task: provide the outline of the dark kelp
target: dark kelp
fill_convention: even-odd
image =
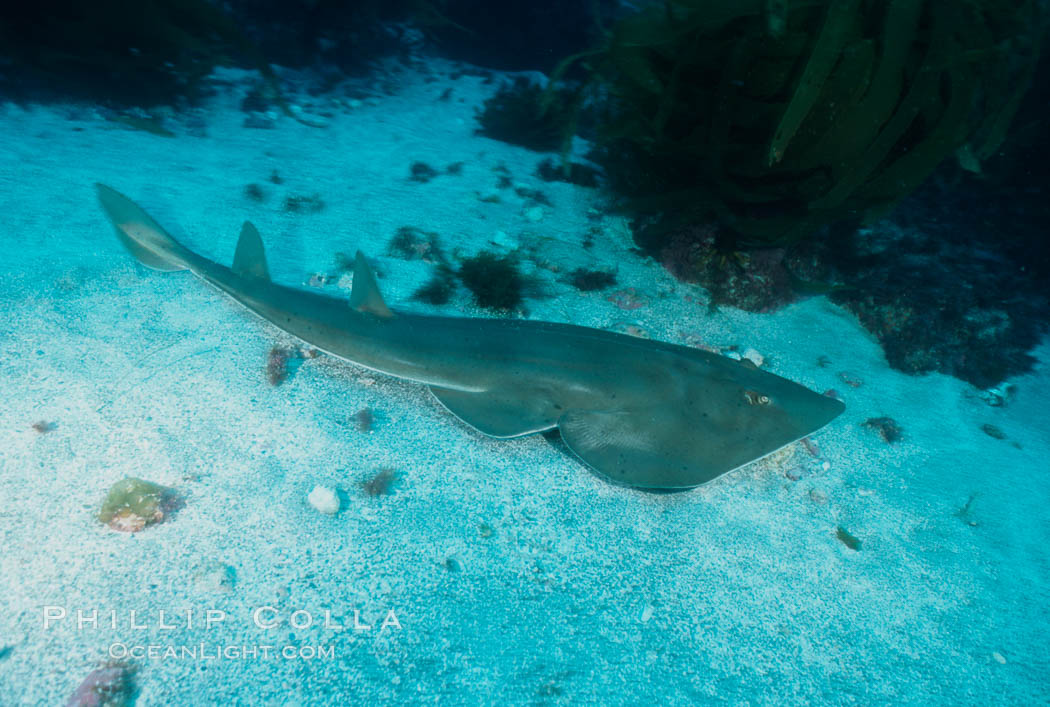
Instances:
[[[565,59],[554,74],[553,84],[577,61],[591,69],[591,82],[613,97],[601,122],[606,149],[603,156],[612,185],[633,199],[640,210],[674,210],[682,223],[713,217],[728,225],[742,242],[770,244],[798,240],[822,225],[851,214],[874,218],[919,184],[939,162],[961,148],[977,163],[995,153],[1031,79],[1045,22],[1035,0],[976,0],[962,4],[933,0],[813,0],[788,4],[749,0],[680,0],[652,4],[610,27],[600,47]]]

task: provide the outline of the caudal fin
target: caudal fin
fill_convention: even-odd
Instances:
[[[124,195],[105,185],[97,182],[96,187],[100,203],[116,229],[117,236],[126,249],[140,262],[147,267],[162,271],[188,270],[187,256],[191,255],[189,251],[176,241],[140,207]]]

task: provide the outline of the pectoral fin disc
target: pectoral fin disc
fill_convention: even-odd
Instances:
[[[541,394],[524,391],[495,391],[473,392],[430,386],[431,393],[455,416],[485,434],[496,438],[510,438],[552,429],[556,424],[557,412]]]

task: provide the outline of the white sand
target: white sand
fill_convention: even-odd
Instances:
[[[1048,553],[1050,345],[1038,350],[1039,370],[1019,379],[1011,404],[993,409],[968,384],[940,375],[909,377],[889,369],[877,345],[848,312],[815,298],[768,316],[707,309],[704,291],[677,283],[656,264],[633,255],[622,223],[608,215],[591,252],[579,247],[601,193],[537,180],[533,171],[543,156],[473,135],[475,108],[495,89],[472,76],[450,81],[438,65],[440,82],[405,73],[400,94],[338,112],[324,130],[279,118],[276,130],[243,129],[236,84],[203,111],[209,137],[197,137],[174,121],[174,140],[123,128],[82,107],[0,108],[0,391],[0,704],[55,704],[65,699],[114,645],[332,647],[331,658],[138,658],[139,704],[343,704],[347,699],[453,703],[638,702],[724,698],[739,703],[1030,703],[1048,700]],[[394,306],[483,317],[463,289],[445,309],[405,301],[431,274],[430,266],[386,256],[386,244],[402,224],[438,232],[446,249],[471,254],[493,240],[521,244],[527,269],[546,285],[528,304],[531,317],[603,327],[630,322],[669,342],[757,348],[771,371],[844,397],[848,411],[814,439],[829,468],[796,447],[688,493],[654,496],[609,485],[539,436],[512,441],[488,440],[452,418],[421,387],[323,358],[305,361],[285,384],[271,388],[264,374],[268,349],[288,339],[189,275],[147,272],[122,251],[93,196],[95,181],[106,182],[138,201],[190,247],[228,263],[242,219],[252,219],[263,235],[275,280],[303,286],[313,272],[334,272],[334,252],[360,248],[378,260],[385,297]],[[109,486],[127,475],[178,488],[187,503],[174,519],[134,535],[112,532],[93,518]],[[598,293],[579,294],[549,268],[616,267],[620,284],[648,295],[648,306],[623,312]],[[269,604],[287,621],[296,609],[351,625],[355,609],[372,630],[258,628],[250,613]],[[554,204],[537,223],[526,218],[527,201],[504,190],[502,204],[482,203],[502,162],[520,184],[543,190]],[[462,160],[464,173],[417,185],[406,178],[417,159],[440,168]],[[306,498],[318,484],[340,490],[344,508],[332,517],[316,512]],[[368,498],[358,484],[388,466],[400,474],[392,495]],[[905,439],[890,446],[860,423],[885,414],[900,422]],[[283,214],[285,195],[317,193],[328,206],[317,214]],[[118,628],[77,628],[76,610],[117,611]],[[372,432],[358,432],[354,413],[369,405],[376,413]],[[198,626],[208,608],[227,611],[227,621],[208,629]],[[71,616],[44,630],[46,606],[64,607]],[[248,182],[261,184],[269,197],[260,205],[242,195]],[[855,552],[835,538],[840,525],[863,542]],[[160,611],[182,614],[174,630],[160,627]],[[236,579],[231,591],[214,579],[225,565]],[[1003,429],[1006,441],[981,432],[986,422]],[[857,389],[842,383],[841,371],[864,381]],[[30,427],[40,419],[56,425],[44,435]],[[391,610],[402,626],[379,630]],[[266,181],[273,169],[286,179],[280,187]],[[132,609],[147,629],[128,627]],[[453,101],[436,101],[449,85]]]

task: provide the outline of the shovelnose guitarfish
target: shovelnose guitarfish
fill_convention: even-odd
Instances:
[[[361,253],[357,252],[350,301],[279,285],[271,280],[261,238],[252,223],[243,224],[231,268],[207,259],[182,246],[136,204],[110,187],[98,184],[98,196],[122,243],[144,266],[163,271],[188,270],[272,324],[324,352],[375,371],[424,384],[451,413],[480,432],[495,438],[513,438],[558,428],[567,447],[594,471],[614,482],[649,489],[683,489],[695,487],[767,455],[822,428],[845,409],[842,402],[748,364],[702,350],[569,324],[524,320],[429,316],[392,311],[382,299],[372,270]]]

